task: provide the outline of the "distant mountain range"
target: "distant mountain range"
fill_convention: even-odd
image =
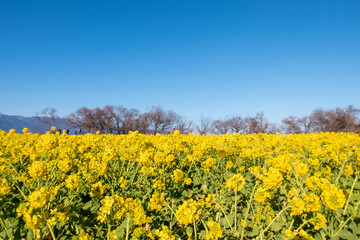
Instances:
[[[0,129],[7,132],[11,129],[15,129],[18,134],[22,132],[23,128],[28,128],[30,132],[35,133],[43,133],[49,130],[51,126],[55,126],[58,128],[64,129],[67,128],[67,124],[65,119],[63,118],[58,118],[52,119],[48,117],[29,117],[1,114],[0,112]]]

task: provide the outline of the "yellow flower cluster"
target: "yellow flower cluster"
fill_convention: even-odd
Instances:
[[[154,193],[150,199],[150,207],[154,210],[162,211],[160,210],[162,210],[165,205],[166,207],[166,205],[164,200],[166,195],[165,193],[157,194],[159,193]]]
[[[103,204],[101,208],[100,206],[99,213],[97,219],[101,222],[105,221],[107,217],[111,216],[111,218],[116,219],[121,219],[124,217],[133,220],[135,225],[143,225],[146,221],[146,214],[142,208],[141,204],[138,200],[130,198],[125,199],[117,195],[111,196],[112,197],[107,196],[102,200]]]
[[[179,169],[175,169],[173,173],[172,178],[174,179],[175,183],[177,183],[183,179],[185,178],[186,174],[182,171]]]
[[[99,181],[99,182],[96,183],[92,185],[91,190],[92,195],[95,196],[99,196],[103,195],[107,187],[108,186],[101,184],[103,183]]]
[[[216,240],[220,238],[223,232],[223,230],[219,223],[218,223],[214,221],[209,221],[206,223],[209,228],[209,232],[205,235],[205,238],[208,240],[212,239]]]
[[[216,159],[211,157],[207,159],[201,163],[202,167],[203,167],[205,172],[208,172],[210,168],[214,166],[216,163]]]
[[[10,193],[11,192],[11,188],[8,184],[7,180],[5,179],[0,179],[0,194],[2,195],[6,195]]]
[[[42,187],[41,186],[40,190],[36,191],[29,195],[29,200],[31,207],[33,207],[35,209],[40,208],[46,205],[50,198],[51,194],[46,188]]]
[[[268,171],[264,170],[263,176],[261,178],[263,181],[263,187],[265,190],[269,190],[274,189],[280,186],[282,182],[283,178],[283,176],[279,170],[275,168],[271,167],[270,167]]]
[[[200,136],[193,134],[145,135],[134,132],[124,135],[99,134],[69,135],[50,131],[45,134],[32,134],[25,128],[22,134],[13,130],[8,133],[0,130],[0,202],[1,208],[0,238],[9,239],[25,236],[36,239],[62,238],[71,239],[172,239],[238,239],[242,233],[244,239],[260,238],[309,239],[321,237],[325,239],[350,235],[355,239],[360,238],[360,234],[352,229],[360,220],[358,212],[360,199],[358,182],[360,170],[360,135],[345,133],[300,134],[296,135],[264,134],[245,135],[241,134]]]
[[[68,177],[65,181],[65,185],[68,189],[75,190],[80,184],[80,179],[78,175],[77,174],[73,174],[69,176]]]
[[[321,199],[324,205],[330,209],[332,210],[336,210],[342,208],[344,205],[346,201],[345,196],[342,190],[337,188],[334,184],[330,184],[325,188],[321,194]]]
[[[327,222],[327,221],[324,215],[320,213],[317,213],[316,216],[316,218],[310,220],[310,222],[314,225],[314,229],[317,230],[319,230],[325,227]]]
[[[228,188],[230,190],[239,191],[244,188],[244,187],[246,183],[245,178],[239,173],[229,178],[225,183],[226,188]]]
[[[203,205],[200,203],[192,199],[191,199],[184,201],[182,205],[180,205],[176,211],[176,217],[180,224],[186,225],[194,223],[195,221],[199,219],[199,216],[202,210]]]
[[[41,177],[45,175],[47,171],[47,166],[45,162],[39,161],[34,161],[30,167],[28,172],[31,177],[36,178]]]
[[[167,226],[163,225],[161,226],[161,230],[157,229],[155,230],[155,234],[158,238],[160,240],[175,240],[175,235],[174,237],[171,231]]]

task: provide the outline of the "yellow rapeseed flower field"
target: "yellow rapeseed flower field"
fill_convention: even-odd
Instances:
[[[360,166],[360,135],[345,133],[318,133],[293,135],[267,134],[244,135],[240,134],[205,136],[192,134],[182,135],[177,131],[168,135],[144,135],[134,132],[124,135],[74,135],[46,133],[42,135],[29,133],[26,128],[22,133],[0,131],[0,239],[107,239],[124,239],[128,240],[147,239],[171,240],[186,239],[335,239],[360,239],[360,184],[359,180]]]

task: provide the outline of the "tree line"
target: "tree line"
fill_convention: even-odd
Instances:
[[[121,106],[113,106],[109,105],[102,108],[97,107],[92,109],[85,107],[79,109],[65,118],[69,128],[77,129],[81,129],[83,133],[94,133],[98,131],[102,134],[126,134],[132,131],[138,131],[144,134],[167,134],[177,130],[184,134],[192,133],[203,134],[226,134],[239,133],[243,134],[264,133],[280,133],[289,134],[294,133],[327,132],[349,132],[360,133],[360,128],[359,109],[351,105],[344,108],[337,108],[328,110],[320,109],[314,110],[310,115],[300,117],[290,116],[282,120],[280,124],[270,123],[262,112],[249,116],[244,117],[239,115],[235,115],[221,119],[214,120],[203,116],[197,123],[187,119],[173,111],[153,106],[147,111],[143,113],[136,109],[132,109]],[[50,127],[52,121],[57,118],[55,109],[48,108],[41,111],[42,117],[37,117]]]

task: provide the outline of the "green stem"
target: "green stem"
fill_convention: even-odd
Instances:
[[[260,234],[256,239],[262,238],[262,235],[268,230],[275,220],[276,220],[277,216],[275,216],[271,222],[269,224]],[[277,214],[279,216],[286,210],[291,207],[287,207],[285,208]]]
[[[53,239],[54,240],[56,240],[56,238],[51,226],[50,226],[48,222],[47,225],[50,231],[51,235]]]
[[[129,232],[129,218],[127,218],[126,232],[126,240],[128,240]]]
[[[339,172],[339,174],[335,181],[335,185],[337,185],[340,178],[342,174],[343,169],[347,160],[347,158],[343,163]]]
[[[195,240],[197,240],[197,236],[196,227],[195,220],[193,223],[194,228]]]
[[[235,220],[234,225],[234,230],[236,233],[237,229],[237,189],[235,189],[235,215],[234,222]]]
[[[172,208],[170,206],[166,201],[165,203],[167,206],[171,211],[176,218],[176,215]]]
[[[301,230],[301,228],[305,225],[309,223],[309,221],[306,221],[302,223],[296,230],[297,231]]]
[[[107,240],[110,240],[110,235],[109,237],[111,230],[111,226],[108,222],[108,227],[107,236]]]
[[[332,238],[336,236],[338,233],[339,235],[339,233],[348,221],[352,219],[352,217],[349,217],[345,222],[341,224],[339,229],[338,230],[335,234],[331,236]]]
[[[291,230],[292,227],[294,222],[294,219],[293,219],[290,225],[289,229]]]
[[[16,184],[15,186],[19,191],[24,198],[24,199],[28,201],[28,198],[27,197]]]
[[[350,200],[350,199],[352,196],[353,191],[356,183],[358,179],[358,175],[357,174],[352,185],[352,187],[347,201],[344,209],[343,215],[347,214],[346,213],[346,211],[348,207]]]
[[[6,231],[8,237],[10,238],[10,235],[8,230],[4,222],[0,216],[1,225],[2,224]]]
[[[207,227],[205,223],[202,219],[200,219],[203,224],[203,225],[205,229],[207,234],[209,232]]]
[[[230,227],[231,231],[233,231],[232,225],[229,220],[225,212],[221,206],[220,204],[216,203],[220,208],[222,211]]]
[[[246,224],[247,223],[247,219],[250,209],[252,200],[256,190],[257,186],[255,185],[253,189],[252,193],[247,205],[247,211],[245,216],[244,223],[242,228],[241,239],[242,240],[244,236]]]

